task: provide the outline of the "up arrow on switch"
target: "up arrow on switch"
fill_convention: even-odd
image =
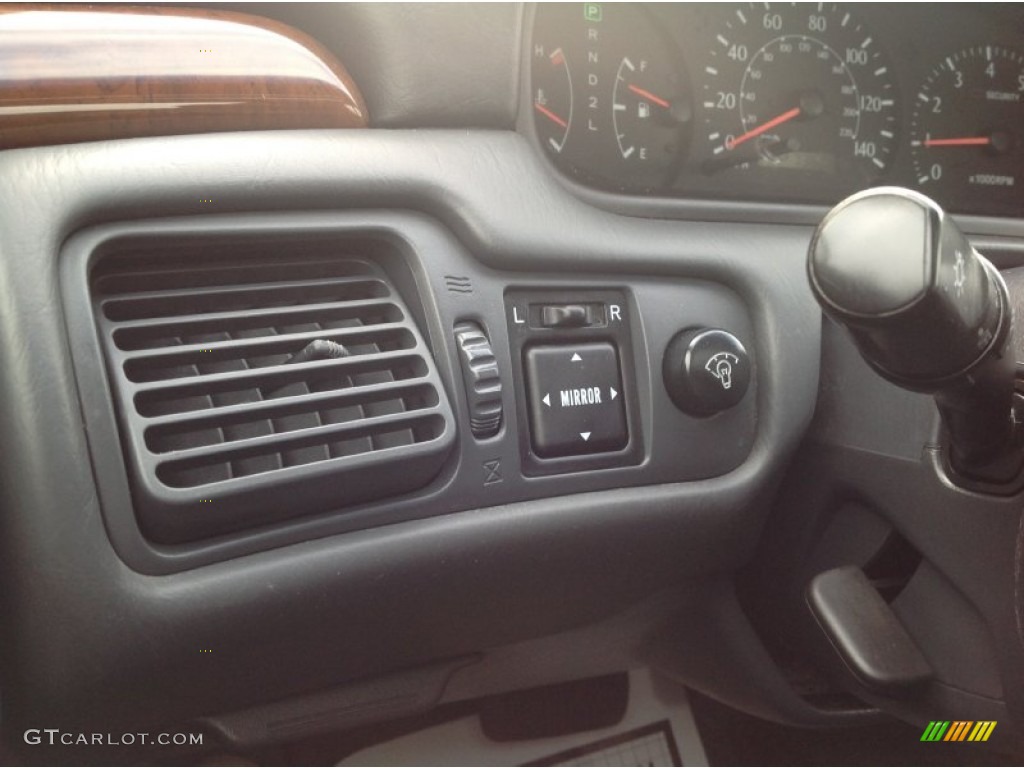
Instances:
[[[579,354],[579,353],[574,353],[571,359],[572,362],[578,362],[583,360]]]

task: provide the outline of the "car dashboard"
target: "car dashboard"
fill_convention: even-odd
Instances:
[[[933,721],[997,722],[989,747],[1024,755],[1023,483],[963,484],[949,469],[949,442],[931,397],[881,380],[811,294],[806,261],[815,225],[846,195],[873,187],[905,187],[936,199],[1010,284],[1024,260],[1024,16],[1016,5],[790,4],[267,4],[207,6],[0,8],[0,52],[12,65],[0,79],[0,391],[0,687],[4,744],[19,762],[42,759],[22,734],[43,727],[82,732],[193,728],[208,734],[205,750],[174,752],[179,758],[248,750],[411,718],[516,692],[645,668],[746,713],[783,724],[819,728],[873,727],[892,715],[921,729]],[[856,566],[928,664],[927,680],[904,686],[859,675],[808,609],[808,587],[819,574]],[[71,746],[44,759],[97,759]],[[153,752],[112,749],[106,759],[150,758]]]
[[[1019,32],[991,10],[955,5],[942,14],[925,14],[916,8],[802,3],[767,7],[755,5],[622,7],[542,5],[535,12],[529,65],[534,135],[551,162],[569,177],[590,188],[636,195],[688,199],[831,205],[859,189],[887,184],[921,190],[952,212],[1012,216],[1021,210],[1021,139],[1015,127],[1021,98]]]

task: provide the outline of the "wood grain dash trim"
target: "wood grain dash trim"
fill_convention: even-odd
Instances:
[[[0,149],[146,136],[225,131],[318,128],[359,128],[368,126],[367,108],[355,83],[335,56],[311,37],[282,23],[240,13],[187,8],[0,4]]]

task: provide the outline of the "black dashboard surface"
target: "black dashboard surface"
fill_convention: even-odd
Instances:
[[[802,273],[806,231],[750,225],[725,241],[714,225],[610,218],[576,201],[545,175],[525,140],[512,134],[365,132],[205,136],[85,146],[60,158],[45,150],[17,151],[2,157],[4,194],[23,202],[5,207],[4,280],[22,299],[6,306],[4,354],[11,356],[2,418],[7,438],[22,448],[4,463],[5,508],[34,509],[33,515],[5,515],[3,540],[10,620],[28,642],[10,680],[41,708],[58,701],[66,718],[96,715],[93,686],[111,653],[118,657],[119,680],[104,684],[137,691],[132,698],[104,697],[103,706],[128,719],[186,716],[199,689],[210,695],[202,709],[217,711],[257,701],[269,681],[254,677],[245,685],[229,685],[244,668],[276,669],[274,691],[295,691],[572,626],[623,609],[636,597],[678,580],[683,573],[711,573],[749,548],[766,508],[758,500],[810,419],[816,382],[818,322]],[[315,540],[169,576],[150,576],[128,567],[111,546],[88,461],[87,435],[78,428],[80,410],[96,408],[98,391],[79,399],[69,357],[26,355],[26,342],[66,351],[64,310],[56,292],[59,246],[73,230],[105,220],[116,207],[118,217],[192,216],[201,211],[190,190],[214,183],[225,213],[309,208],[412,209],[446,224],[482,264],[473,271],[502,268],[518,283],[543,283],[559,275],[613,276],[622,283],[644,273],[721,280],[744,298],[759,330],[753,342],[760,360],[758,435],[742,467],[720,478],[498,506]],[[480,316],[500,341],[504,317],[499,292]],[[199,642],[226,649],[218,664],[188,662]],[[518,453],[512,431],[488,450],[506,456],[512,474]],[[61,217],[31,215],[32,201],[43,197]],[[281,653],[290,647],[306,661],[282,668]],[[603,567],[616,552],[629,553],[622,571]],[[32,563],[62,562],[38,580]],[[444,295],[444,273],[430,276],[434,292]],[[755,248],[767,257],[750,264],[747,254]],[[489,583],[486,601],[474,596],[481,583]],[[579,591],[570,611],[561,596]],[[152,667],[155,642],[165,662]],[[435,335],[433,343],[449,350],[451,342]],[[251,643],[254,621],[264,642]],[[577,221],[579,231],[566,231],[565,220]],[[100,605],[108,619],[92,620]],[[651,432],[655,413],[643,416]]]
[[[750,713],[803,726],[871,722],[882,708],[913,722],[937,717],[1000,720],[995,741],[1018,750],[1024,713],[1019,605],[1021,493],[989,498],[955,489],[942,474],[933,404],[872,377],[844,337],[822,319],[806,280],[806,247],[826,205],[861,181],[776,166],[726,169],[714,183],[694,182],[701,110],[691,109],[688,143],[656,183],[619,176],[629,161],[606,123],[584,139],[568,135],[588,123],[541,104],[567,125],[564,159],[537,104],[534,54],[573,50],[533,16],[568,14],[579,23],[611,25],[621,12],[656,28],[656,48],[676,48],[693,90],[710,44],[729,51],[718,21],[750,6],[487,5],[253,4],[243,9],[301,27],[341,56],[364,92],[373,126],[368,130],[251,132],[129,140],[0,152],[0,379],[0,586],[5,736],[19,739],[21,727],[153,727],[215,719],[250,722],[251,707],[284,702],[316,727],[347,727],[375,706],[379,717],[649,664]],[[381,264],[406,300],[458,420],[453,450],[438,473],[418,492],[346,507],[342,488],[333,506],[239,534],[166,547],[136,526],[111,381],[87,295],[90,264],[113,242],[126,259],[137,237],[175,242],[221,236],[244,243],[285,232],[282,266],[298,259],[304,237],[342,234],[346,243],[388,242]],[[850,509],[911,550],[916,565],[898,608],[945,675],[920,699],[894,700],[859,690],[827,654],[817,660],[837,684],[806,683],[802,629],[803,594],[764,596],[824,561],[815,538]],[[618,343],[628,381],[630,444],[622,456],[556,466],[531,453],[516,296],[620,297],[629,314],[628,332],[591,331],[586,342]],[[883,165],[867,183],[913,183],[909,146],[915,85],[950,55],[1000,46],[998,60],[1019,62],[1021,13],[1015,6],[853,6],[893,71],[895,134]],[[709,324],[739,335],[752,354],[754,383],[742,407],[707,419],[674,409],[662,380],[663,355],[675,333]],[[473,436],[454,329],[468,320],[487,330],[500,370],[505,420],[496,435]],[[963,195],[963,226],[1001,267],[1021,263],[1023,223],[1017,198]],[[634,43],[598,53],[598,84],[610,87]],[[323,691],[356,692],[360,713],[317,710],[310,702]],[[802,654],[797,665],[779,664],[778,635]],[[603,121],[611,121],[613,94],[597,95]],[[825,25],[844,20],[844,7],[829,5]],[[558,345],[581,339],[570,329],[551,336]],[[736,589],[751,573],[763,592]],[[865,540],[839,527],[840,544]],[[971,659],[947,650],[973,642]],[[653,83],[634,84],[659,99]]]

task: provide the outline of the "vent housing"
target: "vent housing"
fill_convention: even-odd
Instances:
[[[91,301],[106,357],[137,516],[145,536],[159,543],[183,543],[408,493],[426,485],[438,474],[454,443],[454,421],[432,357],[403,300],[365,242],[180,243],[174,247],[121,248],[96,260],[90,275]]]

